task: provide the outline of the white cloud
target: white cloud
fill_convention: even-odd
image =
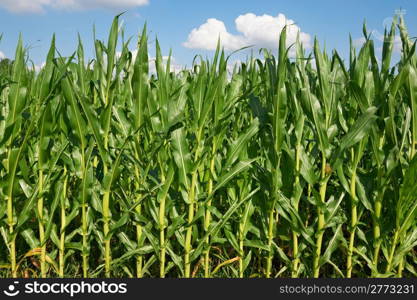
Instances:
[[[182,44],[188,48],[210,50],[215,50],[217,43],[219,37],[223,47],[227,50],[236,50],[243,47],[252,45],[258,48],[265,48],[274,49],[278,47],[279,35],[283,28],[287,25],[287,45],[294,43],[299,32],[300,40],[304,45],[305,49],[311,47],[311,38],[309,34],[302,32],[293,20],[289,19],[283,14],[279,14],[276,17],[267,15],[258,16],[252,13],[248,13],[240,16],[235,20],[235,24],[238,34],[233,34],[228,31],[223,21],[212,18],[198,28],[193,29],[189,35],[187,41]]]
[[[34,12],[38,13],[43,11],[43,7],[46,5],[50,5],[52,1],[50,0],[29,0],[31,1],[23,0],[2,0],[0,3],[0,7],[4,8],[9,11],[14,12]]]
[[[244,46],[244,41],[241,36],[235,36],[227,32],[225,25],[223,22],[213,18],[209,18],[206,23],[202,25],[197,29],[193,29],[191,33],[189,34],[188,39],[183,45],[188,48],[194,48],[212,50],[216,49],[217,42],[219,38],[226,49],[231,50],[240,48]]]
[[[5,58],[5,54],[4,53],[0,51],[0,60]]]
[[[21,13],[40,13],[44,12],[46,8],[60,9],[77,10],[94,9],[98,8],[111,9],[127,9],[131,8],[145,5],[149,3],[149,0],[116,0],[118,1],[110,0],[0,0],[0,7],[4,8],[10,12]]]

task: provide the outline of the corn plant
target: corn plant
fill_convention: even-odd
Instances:
[[[381,55],[364,25],[364,44],[357,50],[351,40],[349,57],[346,62],[335,49],[331,53],[321,48],[317,38],[310,52],[298,39],[292,46],[287,41],[288,24],[277,38],[277,52],[262,48],[258,56],[253,54],[230,70],[231,56],[224,51],[220,39],[212,59],[195,56],[190,68],[175,72],[171,68],[172,54],[166,60],[156,38],[154,55],[149,53],[149,35],[146,24],[136,40],[126,37],[117,15],[113,20],[106,42],[94,38],[94,57],[89,59],[80,36],[75,51],[68,58],[61,55],[53,35],[43,69],[35,71],[21,36],[17,44],[15,58],[0,73],[0,277],[237,277],[417,277],[417,156],[417,70],[416,43],[409,36],[403,18],[394,18],[392,26],[385,31]],[[394,61],[394,41],[397,34],[401,36],[402,48],[400,58]]]

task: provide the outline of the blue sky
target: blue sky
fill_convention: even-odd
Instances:
[[[154,52],[153,41],[158,37],[165,55],[172,49],[177,65],[190,65],[195,54],[210,55],[215,40],[220,35],[227,50],[231,51],[248,44],[258,47],[275,47],[275,30],[287,22],[295,23],[294,32],[299,31],[303,33],[303,40],[307,46],[312,43],[315,36],[329,49],[336,48],[345,58],[348,51],[349,32],[353,39],[360,39],[362,30],[362,24],[365,19],[369,30],[375,30],[375,40],[384,32],[384,25],[389,24],[391,17],[402,7],[411,36],[417,36],[417,0],[386,0],[336,1],[322,0],[318,1],[298,0],[287,1],[269,0],[214,0],[208,1],[172,0],[6,0],[0,0],[0,33],[4,34],[0,46],[0,56],[13,57],[19,33],[22,33],[25,45],[29,47],[30,58],[37,64],[41,64],[46,56],[52,34],[57,33],[57,47],[63,55],[70,55],[76,48],[78,31],[83,40],[87,54],[92,56],[93,36],[93,24],[95,24],[98,38],[105,39],[113,17],[119,12],[128,11],[122,16],[126,35],[136,37],[146,20],[150,34],[150,51]]]

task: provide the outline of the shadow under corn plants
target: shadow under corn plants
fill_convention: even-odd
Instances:
[[[0,72],[0,233],[0,277],[366,277],[416,276],[417,254],[417,68],[416,45],[408,36],[403,19],[395,20],[385,35],[381,62],[377,59],[374,44],[364,26],[365,42],[358,51],[351,45],[349,62],[345,64],[336,51],[325,53],[316,40],[311,54],[307,55],[300,42],[295,43],[295,59],[289,56],[285,28],[281,33],[277,57],[265,49],[261,53],[263,60],[252,58],[228,73],[228,58],[219,46],[211,62],[197,56],[191,69],[171,73],[170,59],[164,64],[159,45],[156,40],[156,74],[150,74],[146,26],[139,38],[136,57],[132,55],[119,30],[119,19],[115,17],[106,43],[95,39],[95,58],[87,64],[81,40],[72,57],[60,57],[53,40],[44,66],[38,73],[27,67],[27,53],[20,38],[11,70]],[[393,67],[391,60],[396,32],[400,33],[402,41],[402,58]]]

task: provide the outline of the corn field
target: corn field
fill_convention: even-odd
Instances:
[[[412,277],[417,275],[417,69],[416,43],[408,35],[403,18],[396,19],[386,31],[381,54],[364,25],[365,43],[357,50],[351,41],[349,62],[344,61],[335,49],[329,54],[315,41],[312,51],[307,52],[299,41],[292,45],[287,44],[285,27],[277,39],[278,54],[265,49],[230,70],[230,59],[219,45],[213,59],[196,56],[191,68],[172,73],[169,59],[165,62],[156,39],[155,72],[150,71],[146,25],[139,36],[136,55],[129,49],[131,38],[126,41],[116,16],[106,42],[95,40],[94,60],[86,60],[81,39],[72,57],[61,57],[53,37],[44,68],[34,71],[20,37],[12,65],[0,73],[0,277],[222,277],[226,278],[283,277]],[[399,33],[402,43],[401,59],[394,61],[394,38]]]

